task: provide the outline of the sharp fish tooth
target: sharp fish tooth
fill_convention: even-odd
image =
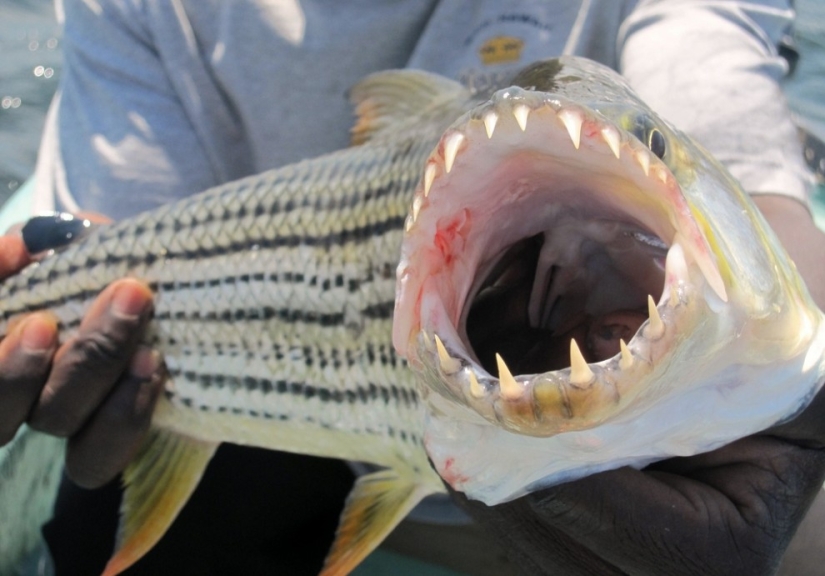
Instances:
[[[687,280],[689,275],[688,267],[682,246],[678,243],[674,243],[667,252],[665,269],[670,291],[668,303],[672,307],[677,307],[680,301],[677,290],[679,280]]]
[[[634,361],[633,356],[623,339],[620,339],[620,348],[621,354],[619,362],[619,366],[621,370],[627,370],[632,367]]]
[[[477,399],[483,398],[486,394],[485,390],[480,384],[474,372],[470,369],[469,374],[470,388],[470,392],[473,397]]]
[[[637,150],[636,153],[636,158],[638,162],[642,168],[645,176],[649,176],[650,164],[650,157],[648,152],[644,150]]]
[[[677,279],[687,279],[688,275],[688,266],[686,261],[683,246],[677,242],[674,242],[668,250],[665,267],[667,276]]]
[[[620,159],[620,149],[621,143],[620,136],[617,130],[610,126],[607,126],[601,130],[602,137],[608,145],[616,158]]]
[[[671,287],[668,300],[668,303],[671,308],[676,308],[680,303],[680,299],[676,287]]]
[[[492,111],[488,111],[484,116],[483,120],[488,139],[492,138],[498,119],[499,118],[497,113]]]
[[[558,116],[564,125],[572,141],[575,148],[579,149],[581,137],[581,130],[583,122],[583,116],[578,112],[569,109],[565,109],[558,112]]]
[[[439,358],[439,362],[442,370],[445,374],[452,374],[460,370],[461,364],[459,360],[450,356],[439,336],[435,333],[435,342]]]
[[[422,330],[421,333],[424,344],[426,350],[431,353],[435,351],[434,344],[432,339],[426,331],[427,330]]]
[[[423,201],[423,198],[419,195],[417,195],[414,200],[412,204],[413,218],[414,222],[418,218]]]
[[[522,104],[515,107],[513,113],[521,130],[525,131],[526,129],[528,117],[530,113],[530,108],[527,106]]]
[[[429,193],[434,180],[436,175],[436,171],[437,167],[434,163],[428,163],[425,169],[424,176],[424,196],[427,197]]]
[[[570,351],[571,367],[570,378],[570,382],[575,385],[582,385],[590,383],[594,379],[594,374],[582,354],[575,340],[571,338]]]
[[[448,174],[451,170],[460,147],[465,138],[463,134],[457,132],[448,136],[444,144],[444,156],[445,170]]]
[[[654,300],[650,294],[648,300],[649,322],[644,335],[648,338],[654,340],[660,338],[664,333],[665,327]]]
[[[522,388],[515,379],[506,365],[502,357],[498,354],[496,354],[496,358],[499,374],[499,382],[500,394],[504,399],[513,400],[520,398],[523,392]]]
[[[694,261],[699,268],[708,284],[715,294],[724,302],[728,301],[726,289],[722,276],[709,248],[702,246],[697,247],[695,243],[693,244],[686,242],[683,246],[691,255]],[[674,242],[681,237],[677,235]]]

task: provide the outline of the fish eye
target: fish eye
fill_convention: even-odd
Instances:
[[[648,147],[655,155],[661,159],[663,158],[666,152],[666,143],[663,134],[658,129],[654,128],[648,133],[647,143]]]

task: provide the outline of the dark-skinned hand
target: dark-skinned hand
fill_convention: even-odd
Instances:
[[[822,490],[825,468],[825,392],[821,392],[803,413],[786,424],[740,440],[709,453],[663,461],[642,470],[624,468],[594,475],[531,494],[492,508],[456,495],[474,517],[494,534],[525,574],[580,575],[684,575],[721,576],[774,574],[791,539],[813,500]],[[757,198],[758,205],[791,255],[819,307],[825,306],[825,234],[816,229],[805,207],[787,198],[768,196]],[[825,573],[825,566],[812,560],[812,574]]]
[[[24,422],[36,430],[68,439],[66,458],[67,474],[80,486],[91,488],[102,486],[122,471],[134,454],[148,428],[154,405],[162,385],[162,363],[158,353],[140,345],[141,337],[153,310],[152,294],[148,286],[134,279],[125,279],[113,283],[102,292],[89,309],[76,335],[62,342],[58,340],[56,319],[49,312],[37,312],[13,320],[9,329],[0,342],[0,446],[9,442]],[[0,236],[0,280],[16,273],[31,261],[19,233]]]

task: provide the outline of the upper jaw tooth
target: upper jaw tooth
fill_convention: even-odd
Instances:
[[[459,132],[455,132],[449,136],[448,136],[444,143],[444,158],[445,172],[450,173],[461,145],[465,141],[465,136]]]
[[[495,130],[496,125],[498,121],[499,117],[497,113],[493,111],[488,111],[483,118],[485,129],[488,139],[492,138]]]
[[[621,141],[620,136],[617,130],[611,126],[605,126],[601,131],[601,135],[617,159],[620,159],[620,153]]]
[[[518,124],[522,131],[526,131],[528,117],[530,113],[530,109],[527,105],[521,104],[516,106],[513,110],[514,117],[515,117]]]
[[[579,149],[581,138],[581,131],[584,119],[582,114],[577,111],[569,109],[562,109],[557,115],[565,127],[571,139],[575,149]]]

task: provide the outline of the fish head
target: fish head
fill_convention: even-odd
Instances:
[[[407,218],[399,268],[393,337],[395,347],[416,373],[428,414],[425,444],[436,469],[453,488],[490,504],[596,471],[708,450],[794,415],[811,398],[822,378],[822,318],[775,236],[733,178],[703,148],[655,114],[613,70],[583,59],[561,58],[532,65],[517,75],[510,85],[466,112],[446,130],[426,163]]]

